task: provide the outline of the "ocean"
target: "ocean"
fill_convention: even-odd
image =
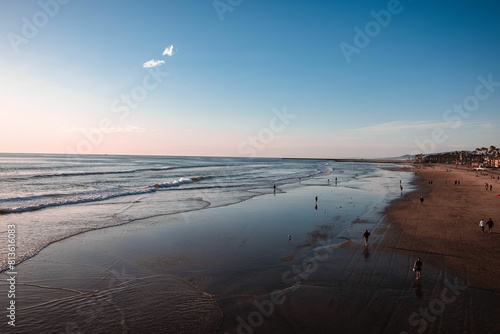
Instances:
[[[264,158],[182,157],[154,156],[123,156],[101,155],[78,156],[50,154],[0,154],[0,214],[3,231],[10,224],[15,224],[18,232],[16,254],[18,263],[34,255],[49,244],[82,232],[126,223],[143,219],[235,204],[256,196],[274,192],[273,185],[279,187],[286,184],[305,184],[321,177],[329,177],[333,185],[336,178],[342,182],[342,187],[366,187],[360,180],[376,176],[384,178],[399,177],[389,173],[383,174],[381,167],[388,167],[392,165],[368,163],[350,163],[319,160]],[[398,186],[388,190],[382,186],[378,191],[380,198],[375,201],[386,201],[398,194]],[[0,270],[5,270],[7,260],[2,249]],[[385,181],[381,178],[378,183],[383,186]]]
[[[17,297],[18,330],[69,333],[110,332],[215,333],[224,317],[224,328],[236,328],[235,319],[245,308],[244,304],[227,302],[249,291],[263,293],[279,285],[288,288],[288,280],[282,281],[282,275],[314,251],[320,240],[336,252],[329,256],[332,263],[351,263],[349,249],[339,249],[353,241],[358,243],[365,228],[374,229],[381,220],[384,208],[394,199],[401,196],[400,185],[410,192],[413,174],[399,170],[401,166],[387,163],[340,162],[310,159],[132,156],[93,155],[81,156],[34,154],[0,154],[0,243],[6,246],[9,226],[15,226]],[[1,269],[7,274],[7,246],[0,249]],[[32,261],[22,262],[38,254]],[[4,296],[0,301],[7,306]]]

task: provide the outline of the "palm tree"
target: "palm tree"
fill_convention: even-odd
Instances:
[[[483,146],[480,150],[482,157],[481,165],[482,164],[484,164],[487,159],[488,148],[484,147]]]
[[[499,155],[499,152],[500,150],[496,147],[492,145],[491,145],[488,152],[489,158],[489,165],[493,167],[495,163],[493,162],[496,161]]]

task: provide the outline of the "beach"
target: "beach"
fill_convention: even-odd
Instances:
[[[369,247],[365,249],[360,241],[360,236],[346,247],[350,257],[347,263],[331,254],[295,291],[290,291],[284,304],[276,307],[272,319],[267,319],[256,333],[329,333],[333,332],[356,333],[497,333],[500,328],[498,303],[500,295],[500,286],[497,279],[499,271],[499,233],[493,229],[493,233],[481,233],[479,222],[481,218],[488,219],[500,216],[498,192],[486,191],[484,185],[487,181],[494,189],[500,186],[496,174],[483,175],[466,169],[447,166],[418,165],[412,171],[417,174],[413,182],[417,190],[392,202],[372,234]],[[421,284],[416,284],[412,270],[413,264],[418,256],[425,262]],[[424,203],[420,204],[420,196],[424,196]],[[252,321],[250,316],[245,320]]]
[[[499,226],[493,227],[492,234],[480,232],[479,221],[492,218],[495,223],[500,215],[500,183],[497,178],[499,173],[484,173],[444,166],[437,166],[414,169],[418,176],[417,183],[419,189],[413,196],[394,202],[386,219],[398,227],[402,236],[398,239],[394,238],[388,241],[388,247],[411,251],[415,254],[428,254],[429,260],[446,268],[451,269],[466,280],[469,287],[486,290],[496,293],[500,292],[500,282],[496,279],[500,273],[500,258],[494,255],[500,253],[500,243],[498,239],[500,232]],[[485,182],[493,186],[493,191],[485,190]],[[423,206],[417,201],[420,196],[424,197]]]
[[[463,290],[456,300],[447,304],[432,323],[427,319],[431,332],[497,333],[500,328],[498,303],[500,295],[500,283],[498,279],[500,272],[500,247],[498,225],[494,227],[492,233],[488,233],[488,227],[483,234],[478,224],[481,219],[487,220],[491,218],[497,224],[500,214],[500,183],[498,179],[499,174],[498,170],[476,171],[463,167],[456,167],[452,165],[417,165],[415,181],[418,191],[393,203],[387,215],[386,220],[393,230],[386,242],[387,251],[396,250],[404,252],[413,258],[422,257],[423,261],[440,271],[435,280],[442,280],[446,278],[450,281],[456,277],[461,282]],[[445,293],[439,287],[433,291],[434,297],[439,298],[438,292]],[[455,303],[461,305],[453,311],[448,311],[449,305],[456,307]],[[485,183],[492,186],[492,190],[485,190]],[[428,281],[425,268],[423,282]],[[421,195],[424,199],[423,205],[418,202]],[[445,284],[449,291],[453,290],[450,285]]]
[[[500,295],[498,276],[499,226],[493,228],[493,233],[480,233],[479,220],[500,217],[498,192],[500,183],[489,176],[449,166],[417,166],[385,168],[391,205],[371,195],[376,193],[377,178],[364,180],[374,187],[372,191],[346,187],[338,194],[331,175],[312,178],[299,184],[281,185],[276,191],[232,205],[144,219],[119,226],[86,232],[54,243],[18,266],[16,329],[0,323],[1,332],[27,332],[34,331],[64,333],[106,332],[111,333],[382,333],[496,333],[500,328],[498,304]],[[416,284],[412,266],[418,256],[424,263],[421,284]],[[372,232],[366,247],[362,235],[366,228]],[[485,191],[484,182],[493,184],[493,191]],[[400,179],[404,190],[399,194]]]

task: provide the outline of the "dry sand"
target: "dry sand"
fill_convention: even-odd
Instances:
[[[438,265],[454,271],[463,278],[468,286],[500,293],[500,195],[500,182],[497,178],[499,174],[484,175],[467,169],[440,165],[423,167],[418,165],[414,170],[418,176],[414,181],[419,190],[404,199],[395,201],[388,210],[387,222],[397,226],[398,233],[387,241],[387,247],[411,251],[425,259],[426,254],[443,256],[442,262]],[[479,220],[490,218],[497,224],[493,229],[493,233],[480,233]],[[485,182],[493,186],[493,191],[485,190]],[[422,206],[419,200],[420,196],[425,198]],[[455,181],[460,181],[460,185],[455,185]]]
[[[434,281],[434,288],[420,302],[424,310],[433,308],[435,313],[429,312],[427,316],[416,310],[413,318],[409,317],[407,326],[408,332],[427,333],[500,333],[499,307],[500,285],[500,190],[499,174],[496,170],[485,173],[477,172],[461,167],[437,165],[417,165],[414,169],[416,176],[414,183],[418,190],[392,203],[385,219],[390,231],[384,239],[386,252],[393,250],[407,252],[414,260],[418,255],[424,260],[423,281],[425,285],[428,281],[425,267],[430,265],[439,271]],[[497,224],[490,235],[486,226],[484,234],[479,226],[480,219],[491,219]],[[453,284],[440,284],[439,280],[453,282],[453,275],[460,286],[456,295],[451,294]],[[493,186],[493,191],[485,190],[485,182]],[[420,202],[420,195],[425,199],[422,205]]]

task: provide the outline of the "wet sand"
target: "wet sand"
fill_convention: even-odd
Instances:
[[[18,305],[17,332],[28,332],[35,328],[41,332],[74,333],[94,332],[123,333],[149,332],[154,333],[471,333],[496,333],[500,330],[499,314],[500,289],[498,281],[500,233],[482,234],[478,225],[480,218],[500,218],[497,192],[484,191],[484,182],[490,182],[500,190],[500,183],[474,173],[437,166],[416,169],[415,192],[401,195],[384,214],[369,212],[359,217],[351,217],[347,208],[336,205],[337,198],[329,198],[329,187],[317,186],[285,189],[285,193],[261,196],[236,205],[171,216],[152,219],[79,235],[51,245],[34,257],[18,266]],[[424,262],[422,283],[416,286],[411,266],[418,255]],[[365,229],[371,230],[369,245],[365,247],[362,234]],[[7,333],[14,332],[2,321],[0,330]],[[342,219],[356,222],[344,230]],[[318,208],[314,208],[313,197],[320,194]],[[355,195],[348,205],[355,206],[357,202]],[[453,184],[455,179],[461,181],[460,187]],[[421,194],[425,199],[422,206],[419,201]]]
[[[487,182],[500,189],[500,183],[489,175],[481,175],[462,169],[437,166],[413,169],[417,174],[414,183],[417,191],[402,196],[391,204],[383,218],[373,228],[368,247],[364,247],[360,235],[349,236],[348,242],[336,246],[328,245],[326,236],[312,233],[312,245],[327,245],[304,254],[301,262],[291,262],[283,277],[288,283],[285,287],[275,281],[275,300],[272,293],[234,300],[225,310],[226,315],[223,330],[229,333],[498,333],[500,329],[500,292],[499,275],[500,233],[482,233],[478,225],[480,219],[500,218],[499,198],[496,192],[485,191],[483,183]],[[411,268],[419,255],[424,263],[422,283],[417,283]],[[420,204],[420,196],[424,196],[424,203]],[[453,184],[460,179],[460,185]]]

